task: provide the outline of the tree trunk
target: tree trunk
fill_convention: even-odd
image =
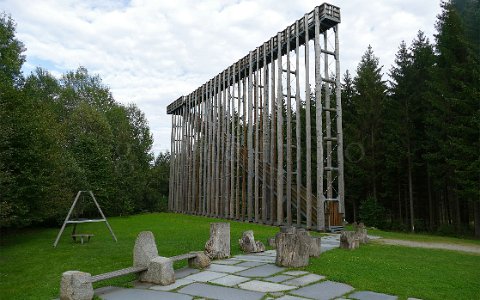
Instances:
[[[372,183],[373,193],[373,197],[375,198],[375,202],[377,199],[377,195],[376,176],[375,157],[375,150],[374,131],[372,126],[371,131],[371,138],[372,156],[372,177],[373,181]]]
[[[429,226],[430,231],[433,231],[434,229],[434,212],[432,194],[431,185],[431,181],[430,172],[427,171],[427,184],[428,192],[429,210]]]
[[[412,172],[412,166],[410,146],[410,142],[408,142],[408,150],[407,154],[408,166],[408,183],[409,195],[410,215],[410,228],[413,233],[415,231],[415,227],[414,223],[415,221],[414,216],[413,197],[413,193]]]
[[[310,244],[310,237],[306,235],[293,233],[278,233],[275,238],[277,251],[276,259],[276,263],[278,266],[293,267],[302,267],[307,266],[309,262]]]
[[[219,259],[226,258],[230,256],[230,223],[210,223],[210,238],[207,242],[205,246],[205,253],[209,258],[213,259],[217,258]]]
[[[455,190],[457,189],[454,189],[453,194],[454,192],[453,198],[454,196],[455,208],[455,224],[456,232],[459,233],[461,232],[462,226],[461,221],[461,217],[460,202],[459,198]]]
[[[474,209],[474,220],[475,236],[476,238],[480,238],[480,202],[478,201],[477,201],[473,203]]]

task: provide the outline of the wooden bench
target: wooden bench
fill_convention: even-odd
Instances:
[[[81,238],[80,239],[82,245],[84,242],[85,237],[86,239],[86,241],[89,242],[90,238],[94,236],[94,234],[73,234],[71,235],[74,242],[76,242],[77,238]]]
[[[138,273],[145,271],[147,271],[148,267],[130,267],[118,270],[93,276],[91,276],[91,282],[93,283],[118,277],[131,274]],[[190,252],[190,253],[174,256],[169,258],[172,262],[181,261],[179,260],[189,259],[189,260],[197,257],[199,253],[200,252]]]
[[[94,283],[96,282],[114,278],[122,276],[131,274],[138,273],[145,271],[149,268],[145,267],[129,267],[127,268],[118,270],[106,273],[93,276],[91,276],[91,282]]]

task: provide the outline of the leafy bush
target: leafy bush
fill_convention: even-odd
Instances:
[[[360,219],[363,222],[368,226],[380,228],[384,228],[386,223],[385,216],[385,210],[383,206],[373,197],[368,197],[367,199],[361,202],[360,209],[359,213]]]

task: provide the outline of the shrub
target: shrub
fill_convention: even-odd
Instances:
[[[367,199],[361,202],[359,213],[360,218],[362,222],[369,226],[380,228],[384,228],[386,223],[385,216],[386,216],[384,207],[373,197],[368,197]]]

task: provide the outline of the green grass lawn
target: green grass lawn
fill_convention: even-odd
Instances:
[[[409,240],[413,241],[437,243],[448,243],[453,244],[464,245],[468,246],[471,245],[475,245],[480,246],[480,240],[476,239],[458,238],[454,237],[450,237],[435,235],[431,235],[420,233],[411,233],[395,232],[385,231],[377,229],[368,228],[368,234],[379,236],[389,239]],[[347,226],[348,230],[353,230],[351,226]]]
[[[69,227],[65,232],[57,248],[51,247],[59,228],[47,229],[30,229],[2,235],[0,246],[0,299],[50,299],[58,296],[61,273],[68,270],[82,270],[93,275],[131,266],[134,241],[139,231],[150,230],[155,234],[160,256],[170,256],[196,250],[202,250],[209,236],[209,223],[219,220],[208,218],[166,213],[157,213],[113,218],[109,220],[118,238],[118,243],[114,242],[104,224],[84,224],[76,231],[96,234],[89,243],[82,245],[71,241]],[[323,254],[320,258],[312,259],[308,270],[327,276],[331,279],[348,283],[357,288],[380,291],[406,296],[415,296],[427,299],[474,299],[478,296],[480,272],[480,256],[451,251],[420,249],[372,244],[364,246],[355,251],[333,250]],[[231,236],[232,254],[241,253],[237,241],[245,230],[254,230],[256,239],[264,241],[279,230],[275,227],[237,222],[231,222]],[[134,275],[94,284],[94,288],[107,285],[128,285]],[[182,262],[178,267],[187,262]]]

